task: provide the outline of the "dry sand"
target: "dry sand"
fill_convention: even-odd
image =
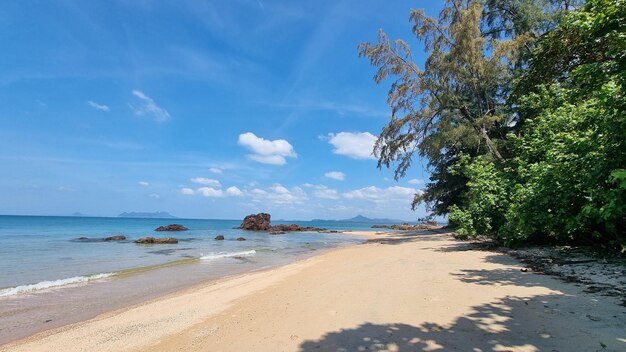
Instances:
[[[370,243],[339,249],[276,269],[220,280],[64,328],[48,331],[2,347],[1,351],[360,351],[626,351],[626,309],[613,298],[584,293],[581,287],[544,275],[520,271],[523,265],[508,256],[494,252],[470,250],[468,245],[452,240],[448,234],[405,234],[370,234],[376,239]]]

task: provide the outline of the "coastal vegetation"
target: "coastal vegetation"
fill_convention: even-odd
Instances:
[[[626,253],[626,0],[447,0],[438,18],[428,17],[423,10],[412,10],[409,17],[414,35],[428,54],[421,68],[413,59],[409,43],[401,39],[391,41],[381,29],[376,43],[359,43],[359,56],[365,57],[378,69],[374,78],[377,83],[393,77],[388,99],[392,114],[373,148],[380,167],[395,167],[396,180],[406,175],[415,157],[427,159],[431,177],[423,192],[414,196],[413,207],[423,204],[435,215],[447,215],[460,238],[486,236],[508,245],[536,242],[595,245],[609,251]]]

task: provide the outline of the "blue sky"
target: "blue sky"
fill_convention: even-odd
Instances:
[[[260,1],[130,1],[18,1],[5,3],[0,14],[0,142],[0,214],[64,215],[76,212],[99,216],[114,216],[125,211],[167,211],[179,217],[206,218],[240,218],[249,213],[264,211],[282,219],[345,218],[357,215],[413,219],[425,213],[410,211],[410,201],[429,176],[419,160],[405,178],[396,183],[391,170],[378,170],[370,152],[372,141],[388,120],[389,110],[385,101],[390,81],[378,87],[372,80],[375,69],[357,55],[356,44],[376,39],[378,28],[384,28],[391,38],[410,37],[409,9],[433,5],[426,1]],[[413,41],[416,62],[424,59],[418,44]]]

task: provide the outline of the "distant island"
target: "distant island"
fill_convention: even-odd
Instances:
[[[119,213],[118,217],[127,218],[169,218],[171,219],[178,218],[166,212],[124,212],[120,214]]]
[[[354,217],[349,219],[334,220],[316,219],[311,220],[314,221],[320,221],[343,222],[351,222],[374,223],[385,224],[387,223],[391,224],[408,223],[415,223],[415,221],[410,222],[403,220],[396,219],[380,218],[370,218],[360,215]]]

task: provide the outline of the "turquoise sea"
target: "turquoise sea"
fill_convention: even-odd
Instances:
[[[0,296],[9,295],[8,288],[76,277],[111,273],[186,259],[199,258],[216,260],[220,256],[236,255],[244,252],[249,256],[290,255],[340,244],[359,242],[354,237],[331,233],[298,233],[282,235],[269,235],[263,232],[254,232],[235,229],[241,222],[234,220],[173,219],[145,219],[123,218],[23,216],[0,216],[0,287]],[[294,222],[304,226],[312,226],[344,230],[357,230],[370,229],[367,223],[313,222]],[[180,243],[169,245],[138,245],[131,242],[144,236],[161,237],[176,237]],[[154,232],[155,227],[178,222],[189,228],[187,232]],[[119,234],[126,236],[128,240],[117,242],[103,242],[102,238]],[[216,235],[225,235],[226,241],[214,241]],[[236,237],[245,237],[248,241],[236,241]],[[89,241],[77,240],[81,237],[88,237]]]
[[[279,235],[235,229],[241,220],[105,218],[94,217],[0,216],[0,327],[0,344],[46,329],[86,319],[103,312],[137,303],[209,280],[289,263],[333,247],[363,242],[363,238],[345,233],[332,233],[302,232]],[[372,224],[351,222],[272,221],[272,224],[293,223],[342,231],[370,230]],[[132,242],[144,236],[178,238],[179,244],[140,245]],[[172,223],[182,224],[190,229],[182,232],[155,232],[154,228]],[[128,240],[116,242],[105,242],[100,239],[113,235],[124,235]],[[216,241],[214,237],[222,234],[226,240]],[[237,237],[244,237],[247,241],[236,241]],[[86,236],[88,241],[77,239]]]

